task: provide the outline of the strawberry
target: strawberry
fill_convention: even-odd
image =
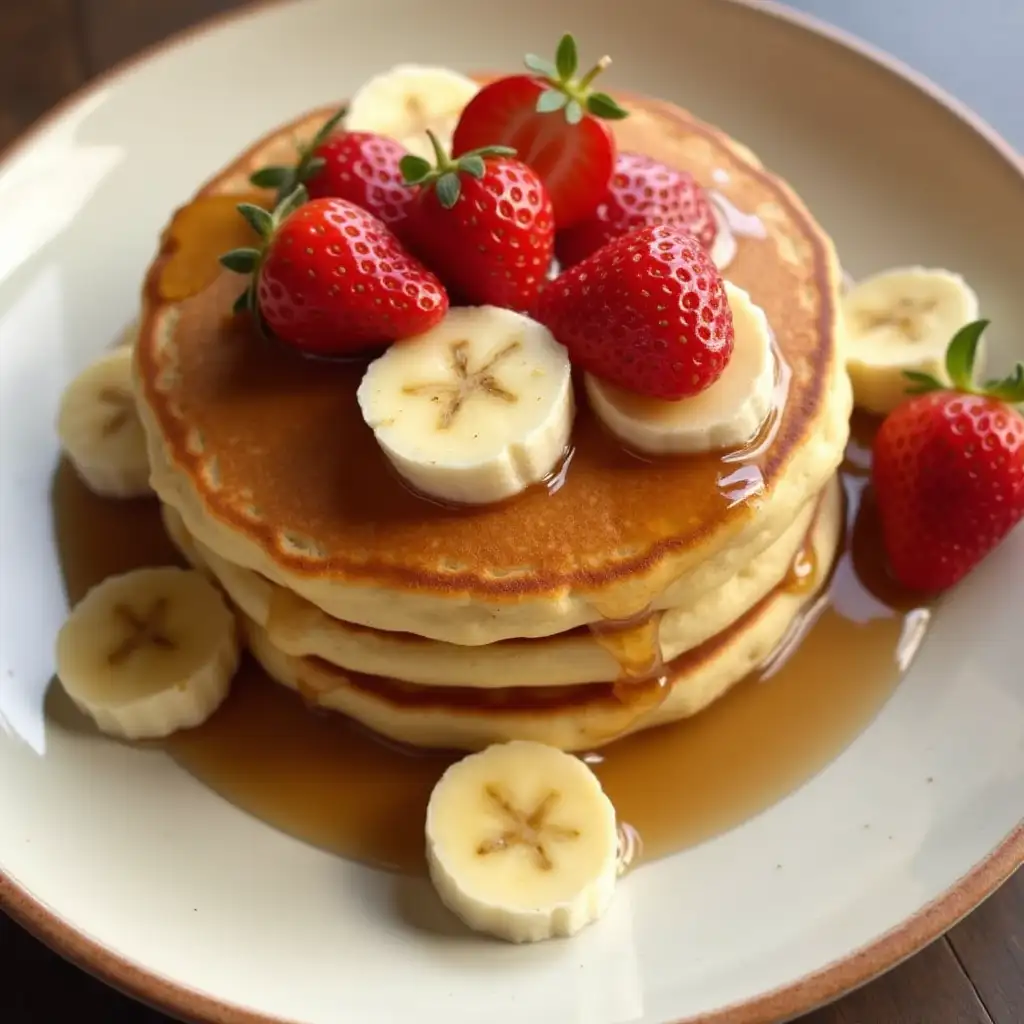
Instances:
[[[645,155],[623,152],[617,155],[611,185],[593,214],[584,220],[558,233],[556,237],[556,254],[561,265],[567,267],[576,264],[615,238],[641,227],[660,225],[692,234],[709,252],[717,234],[717,225],[709,198],[691,173],[669,167]]]
[[[337,355],[421,333],[439,323],[448,309],[448,296],[437,278],[406,251],[392,232],[377,218],[344,199],[324,198],[308,201],[304,186],[300,186],[271,213],[251,204],[240,204],[238,209],[264,241],[261,248],[234,249],[220,258],[224,266],[233,271],[252,275],[251,283],[235,305],[236,313],[247,309],[263,327],[282,341],[310,354]]]
[[[982,320],[967,325],[954,336],[947,350],[946,369],[952,387],[924,374],[908,372],[913,396],[899,405],[883,422],[874,440],[872,475],[885,550],[893,574],[902,585],[917,591],[938,592],[953,586],[969,572],[1024,518],[1024,418],[1007,403],[1024,402],[1024,365],[1018,364],[1010,377],[978,387],[973,384],[973,367],[979,341],[988,322]]]
[[[545,288],[533,313],[567,349],[573,364],[624,389],[653,398],[676,400],[702,392],[719,378],[730,358],[733,346],[733,323],[721,276],[697,238],[659,225],[621,236],[556,278]]]
[[[553,259],[554,233],[551,202],[536,172],[511,156],[512,151],[504,147],[486,147],[454,160],[446,156],[433,133],[428,133],[435,150],[436,167],[418,156],[405,156],[401,166],[407,182],[416,189],[408,217],[407,236],[418,255],[436,272],[455,297],[466,304],[499,306],[521,311],[532,308]]]
[[[277,189],[277,201],[281,202],[300,184],[306,186],[309,197],[314,199],[331,197],[344,199],[370,212],[400,235],[411,195],[403,186],[399,163],[407,150],[395,140],[368,132],[347,132],[335,130],[345,112],[343,108],[322,126],[309,144],[300,150],[300,160],[293,166],[270,166],[259,169],[249,179],[256,187]]]
[[[452,151],[456,157],[494,143],[509,146],[537,172],[551,196],[556,224],[561,229],[591,216],[606,193],[612,175],[615,151],[613,135],[604,121],[621,119],[628,115],[609,95],[591,90],[593,79],[611,63],[606,56],[587,73],[577,79],[578,59],[576,44],[571,34],[561,39],[554,64],[531,54],[524,61],[533,74],[501,78],[485,86],[466,106],[454,131]]]

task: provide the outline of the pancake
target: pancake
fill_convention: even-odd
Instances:
[[[342,712],[388,738],[419,747],[471,750],[511,739],[529,739],[571,750],[594,749],[625,735],[697,714],[765,662],[797,625],[826,583],[842,533],[842,518],[837,501],[817,519],[810,535],[815,567],[807,588],[777,587],[723,633],[665,665],[665,676],[658,682],[499,689],[424,687],[344,671],[319,659],[290,656],[275,646],[264,629],[243,614],[243,627],[251,651],[272,678],[298,692],[315,708]]]
[[[727,275],[765,309],[784,365],[776,412],[761,438],[743,451],[650,461],[636,458],[610,439],[581,400],[569,458],[555,487],[537,487],[499,506],[448,509],[414,496],[396,479],[359,414],[355,392],[365,364],[316,361],[261,340],[228,314],[243,282],[217,265],[216,255],[249,239],[233,205],[252,168],[284,160],[324,117],[320,111],[270,135],[214,179],[174,218],[147,277],[135,365],[137,396],[149,443],[154,487],[207,549],[300,595],[337,620],[466,646],[557,634],[587,623],[631,618],[650,606],[668,608],[694,601],[740,571],[750,558],[776,542],[837,469],[847,437],[852,394],[837,348],[838,265],[831,242],[790,189],[724,134],[665,102],[625,97],[633,115],[615,126],[621,144],[690,170],[705,186],[723,189],[734,206],[760,217],[766,238],[741,238]]]
[[[349,624],[332,618],[306,600],[250,570],[228,562],[190,536],[173,508],[162,506],[169,535],[190,562],[210,574],[237,607],[267,632],[269,642],[289,655],[316,657],[336,667],[363,674],[383,676],[418,685],[502,688],[615,682],[623,675],[622,651],[610,650],[607,634],[582,627],[554,637],[502,641],[472,648]],[[810,503],[778,541],[750,560],[740,573],[690,604],[666,610],[642,623],[640,629],[656,631],[658,646],[642,632],[635,639],[636,671],[646,672],[654,659],[673,660],[725,630],[791,575],[799,584],[810,571],[809,531],[818,514],[835,522],[842,512],[839,485],[833,480],[824,495]]]

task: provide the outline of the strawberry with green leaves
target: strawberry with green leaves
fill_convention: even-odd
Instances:
[[[554,230],[551,200],[535,171],[517,159],[509,147],[489,146],[450,159],[432,132],[428,133],[435,152],[436,165],[412,154],[403,158],[401,166],[406,181],[415,194],[408,211],[405,236],[413,250],[440,277],[454,299],[464,304],[492,305],[520,311],[530,310],[546,278],[554,253]]]
[[[411,196],[403,184],[399,164],[408,151],[396,140],[370,132],[345,132],[338,127],[346,111],[342,108],[324,123],[310,142],[300,150],[300,158],[294,166],[270,166],[259,169],[249,179],[256,187],[276,189],[278,202],[282,201],[300,185],[305,186],[310,199],[331,198],[344,199],[368,211],[400,235]]]
[[[251,275],[251,282],[236,304],[236,312],[247,311],[276,338],[308,354],[343,355],[424,332],[439,323],[448,309],[448,296],[437,278],[404,249],[397,237],[377,218],[346,200],[328,197],[309,201],[304,187],[300,185],[272,213],[249,203],[237,207],[263,241],[260,248],[235,249],[221,257],[222,265],[237,273]]]
[[[452,151],[456,157],[496,143],[513,148],[520,159],[536,171],[551,197],[556,225],[560,230],[593,214],[607,190],[612,177],[616,143],[606,122],[625,118],[628,114],[608,94],[593,90],[594,79],[612,62],[605,56],[588,72],[578,76],[578,53],[574,38],[567,34],[560,40],[554,63],[530,54],[524,61],[531,73],[500,78],[483,87],[464,109],[454,133]]]
[[[965,325],[952,339],[945,358],[949,385],[923,373],[908,373],[910,397],[889,414],[878,431],[873,446],[872,476],[887,557],[895,578],[905,586],[916,591],[940,592],[956,584],[999,544],[1024,517],[1024,416],[1012,406],[1024,402],[1024,365],[1019,364],[1007,378],[978,385],[974,383],[974,365],[978,346],[988,321],[982,320]]]

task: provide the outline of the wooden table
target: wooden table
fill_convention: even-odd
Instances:
[[[0,147],[51,106],[97,74],[146,45],[214,13],[243,5],[248,0],[0,0]],[[905,964],[861,990],[802,1019],[801,1024],[1022,1024],[1024,1020],[1024,874],[1022,870],[969,918]],[[7,981],[0,990],[0,1020],[8,1024],[54,1024],[94,1018],[108,1024],[167,1024],[167,1017],[133,1003],[69,965],[0,914],[0,977]],[[901,6],[878,0],[850,5],[841,0],[796,0],[794,5],[844,22],[847,26],[898,50],[900,39],[885,36],[898,30],[908,9],[964,19],[963,31],[978,33],[978,15],[998,7],[1011,19],[1023,8],[1017,0],[992,0],[956,7],[945,0],[906,0]],[[998,79],[979,91],[977,79],[965,80],[962,91],[1022,149],[1019,96],[1024,92],[1024,76],[1018,58],[1002,62],[1016,77],[1016,82]],[[956,40],[964,34],[948,21],[943,26],[950,66],[957,58]],[[933,45],[920,63],[905,49],[902,54],[913,62],[942,67]],[[1005,40],[995,45],[994,55],[1011,53]]]

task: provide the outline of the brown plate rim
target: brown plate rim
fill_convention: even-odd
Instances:
[[[835,999],[899,964],[948,930],[1005,882],[1024,862],[1024,824],[1023,820],[982,860],[945,891],[899,925],[845,957],[777,989],[700,1016],[677,1020],[670,1024],[768,1024],[789,1019]],[[73,963],[125,993],[168,1014],[204,1024],[297,1024],[215,999],[150,970],[89,938],[0,869],[0,908],[32,934]],[[919,90],[973,129],[1024,178],[1024,160],[993,127],[930,80],[889,55],[845,31],[772,0],[719,0],[783,21],[793,27],[845,47]],[[127,70],[212,29],[250,16],[257,10],[298,0],[257,0],[243,8],[219,14],[147,48],[114,66],[59,103],[0,153],[0,161],[8,161],[77,102],[93,95]]]

